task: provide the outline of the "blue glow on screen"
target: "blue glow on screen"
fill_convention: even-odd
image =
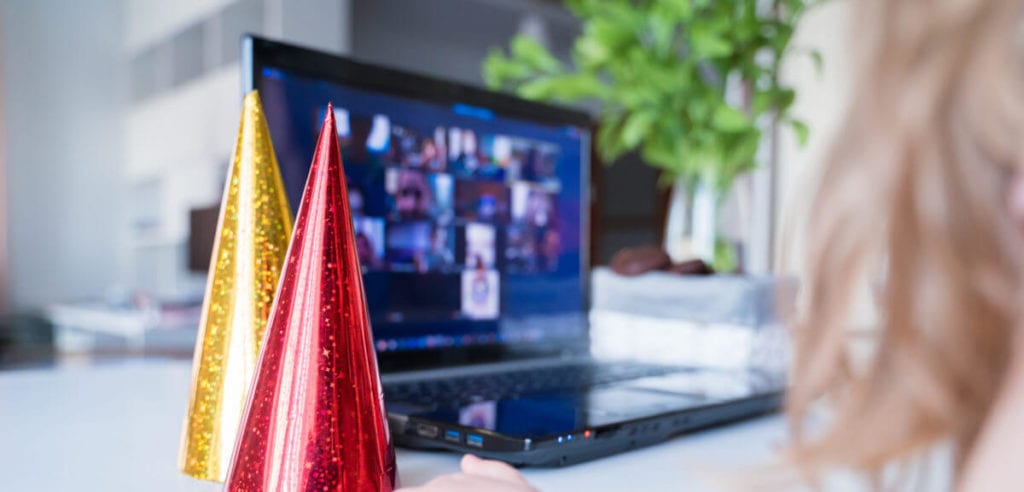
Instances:
[[[472,117],[485,120],[494,120],[494,112],[486,108],[478,107],[460,103],[453,105],[453,112],[459,115]]]

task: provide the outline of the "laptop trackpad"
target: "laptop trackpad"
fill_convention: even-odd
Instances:
[[[624,385],[612,387],[596,388],[585,393],[583,404],[583,410],[586,415],[586,426],[590,427],[603,425],[652,416],[706,403],[706,399],[700,396],[664,393]]]

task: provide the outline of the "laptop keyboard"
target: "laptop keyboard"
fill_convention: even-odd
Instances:
[[[385,401],[427,404],[441,401],[460,403],[485,400],[496,400],[520,395],[603,385],[623,381],[677,372],[682,369],[676,367],[629,363],[608,363],[604,364],[583,364],[565,365],[468,376],[451,377],[442,379],[384,384]]]

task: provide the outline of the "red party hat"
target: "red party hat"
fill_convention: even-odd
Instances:
[[[299,208],[286,262],[269,322],[225,489],[229,491],[392,491],[396,475],[394,450],[387,424],[372,337],[336,131],[333,108],[329,105],[320,133],[303,197]]]

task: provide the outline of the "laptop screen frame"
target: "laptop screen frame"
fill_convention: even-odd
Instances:
[[[590,173],[594,120],[585,112],[531,101],[459,83],[370,64],[350,58],[246,34],[242,39],[241,67],[242,95],[260,87],[261,74],[265,66],[352,88],[415,99],[443,105],[464,104],[485,108],[497,115],[551,125],[565,125],[577,127],[583,132],[580,169],[580,265],[582,309],[580,335],[574,338],[543,339],[528,343],[502,343],[417,350],[377,352],[377,358],[382,372],[396,372],[528,359],[585,355],[589,350],[589,339],[591,219]]]

